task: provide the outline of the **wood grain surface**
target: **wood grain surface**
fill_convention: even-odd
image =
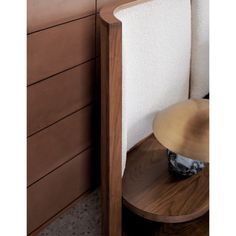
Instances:
[[[128,153],[126,168],[123,179],[123,194],[124,204],[131,210],[137,214],[147,219],[160,222],[173,223],[189,221],[201,216],[207,212],[209,208],[209,170],[208,166],[205,168],[198,174],[188,178],[177,178],[168,172],[168,160],[166,150],[155,138],[153,134],[139,144]]]
[[[30,233],[56,214],[62,209],[66,206],[72,202],[91,187],[92,180],[91,175],[91,151],[90,149],[77,156],[69,162],[64,165],[48,175],[27,189],[27,212],[28,216],[27,219],[28,234]]]
[[[207,213],[201,217],[196,219],[192,221],[181,223],[161,223],[150,221],[138,216],[131,212],[126,208],[124,206],[123,213],[123,236],[209,236],[209,213]]]
[[[28,34],[35,31],[44,29],[59,24],[83,17],[93,14],[95,14],[95,0],[56,0],[42,0],[38,1],[32,0],[27,0],[27,28]]]
[[[121,28],[119,24],[109,25],[102,20],[101,28],[100,28],[102,37],[101,40],[101,180],[102,206],[103,226],[103,235],[110,236],[120,236],[122,228],[121,225],[122,195],[121,186],[121,141],[121,88],[122,84],[121,79],[122,79],[121,68]]]
[[[85,18],[51,28],[28,35],[27,40],[27,64],[28,84],[31,84],[46,78],[64,70],[71,68],[80,64],[95,57],[95,16],[90,16]]]
[[[28,138],[27,153],[28,151],[27,159],[27,179],[28,185],[30,185],[45,175],[72,158],[87,148],[92,145],[92,105],[85,108],[62,120],[32,136]]]
[[[49,79],[33,85],[27,88],[27,132],[28,136],[52,124],[58,120],[83,107],[91,103],[94,99],[95,77],[95,61],[93,60],[86,63],[52,77]]]
[[[103,236],[121,236],[122,232],[122,226],[121,222],[122,218],[122,184],[121,163],[122,159],[121,148],[122,148],[121,143],[122,137],[121,133],[122,127],[122,23],[113,15],[113,11],[120,5],[124,4],[131,1],[125,0],[113,2],[100,10],[100,16],[101,54],[101,181],[102,203],[102,216]],[[99,8],[108,1],[97,2]]]

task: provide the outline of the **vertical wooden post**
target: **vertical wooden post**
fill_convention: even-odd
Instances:
[[[122,131],[122,70],[121,62],[122,64],[121,33],[121,23],[118,21],[110,24],[101,19],[101,79],[101,183],[102,205],[103,227],[103,236],[121,236],[122,232],[122,225],[121,221],[122,213],[122,180],[121,171],[122,153],[121,149]]]

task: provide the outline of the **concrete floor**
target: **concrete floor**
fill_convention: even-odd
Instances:
[[[97,190],[92,193],[88,195],[63,214],[49,225],[42,231],[36,236],[82,236],[80,235],[87,236],[101,236],[101,211],[100,204],[99,191]]]

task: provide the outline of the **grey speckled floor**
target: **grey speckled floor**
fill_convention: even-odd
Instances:
[[[49,225],[44,230],[40,232],[37,236],[95,236],[101,236],[101,213],[99,193],[98,189],[81,200],[66,212],[63,214]]]

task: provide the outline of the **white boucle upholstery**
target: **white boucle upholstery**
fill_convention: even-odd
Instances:
[[[192,48],[191,71],[191,89],[190,94],[191,98],[201,98],[206,95],[209,91],[209,0],[192,0]]]
[[[189,83],[191,44],[191,9],[190,0],[148,0],[129,7],[121,8],[115,12],[115,16],[122,21],[122,84],[122,168],[122,174],[124,171],[127,151],[134,145],[152,132],[152,122],[156,112],[174,103],[187,99],[189,91]]]

